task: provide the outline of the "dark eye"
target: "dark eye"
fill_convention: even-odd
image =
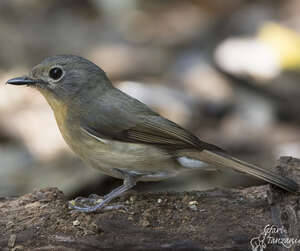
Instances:
[[[63,74],[63,72],[61,68],[57,67],[53,68],[49,71],[49,75],[51,79],[52,78],[54,80],[58,80]]]

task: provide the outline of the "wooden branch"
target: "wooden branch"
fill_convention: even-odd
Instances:
[[[0,198],[0,250],[100,250],[107,248],[114,250],[232,250],[251,250],[250,239],[257,237],[252,244],[258,242],[265,227],[274,225],[285,230],[278,238],[300,238],[299,209],[300,203],[297,195],[289,193],[269,185],[243,189],[217,189],[208,191],[180,193],[131,193],[117,200],[118,204],[123,203],[128,209],[88,214],[68,211],[67,201],[62,192],[55,188],[49,188],[41,190],[15,198]],[[292,178],[300,184],[300,160],[287,157],[282,157],[277,168],[280,173]],[[267,244],[266,250],[284,250],[283,245]],[[300,240],[298,246],[294,245],[294,250],[300,249]]]

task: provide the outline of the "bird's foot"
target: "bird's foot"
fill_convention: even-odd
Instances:
[[[88,196],[90,197],[78,197],[73,200],[69,202],[69,204],[74,205],[80,207],[91,207],[96,205],[97,204],[101,203],[103,201],[103,197],[95,194],[92,194]]]
[[[82,197],[78,197],[73,200],[69,201],[69,209],[72,209],[72,211],[75,211],[88,213],[97,211],[101,210],[102,211],[106,211],[122,209],[127,210],[125,206],[123,205],[112,205],[106,206],[105,203],[106,205],[105,197],[100,196],[95,194],[91,194],[88,198]]]
[[[83,212],[87,213],[94,212],[100,210],[104,211],[109,210],[122,209],[120,208],[127,210],[125,206],[121,205],[106,206],[110,201],[119,196],[133,187],[136,183],[135,177],[131,176],[125,175],[123,185],[120,186],[113,190],[108,194],[103,197],[93,194],[91,195],[87,198],[80,197],[75,199],[75,200],[69,202],[69,208],[74,210],[75,211]]]

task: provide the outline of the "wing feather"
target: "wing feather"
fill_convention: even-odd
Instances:
[[[224,151],[216,146],[202,141],[191,133],[181,127],[175,123],[164,118],[150,109],[146,105],[122,92],[119,90],[114,88],[108,92],[103,96],[94,102],[88,104],[89,106],[93,105],[95,110],[100,110],[96,117],[94,114],[84,114],[81,119],[81,127],[89,133],[97,137],[118,140],[124,142],[128,142],[150,144],[157,145],[166,148],[176,149],[191,148],[195,148],[201,150]]]

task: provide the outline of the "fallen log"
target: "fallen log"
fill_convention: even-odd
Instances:
[[[216,250],[220,251],[231,250],[290,250],[286,248],[300,249],[300,201],[298,195],[286,192],[271,185],[260,186],[238,189],[216,189],[207,191],[178,193],[173,192],[151,193],[138,193],[132,192],[116,200],[115,203],[125,205],[126,209],[88,214],[69,211],[66,197],[56,188],[48,188],[18,197],[11,198],[5,197],[0,198],[0,250],[101,250],[105,249],[118,250]],[[289,157],[281,157],[276,170],[283,175],[291,178],[300,184],[300,160]],[[294,240],[290,246],[282,241]]]

